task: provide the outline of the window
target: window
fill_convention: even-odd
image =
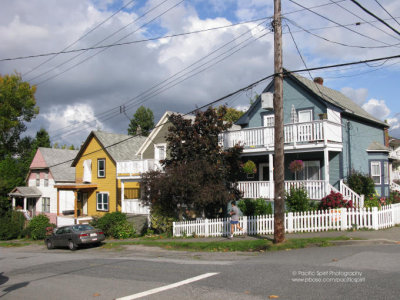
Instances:
[[[388,168],[388,162],[384,162],[383,167],[384,165],[384,172],[383,176],[384,180],[384,184],[389,184]]]
[[[274,120],[274,115],[265,115],[264,118],[264,127],[273,127],[275,123]]]
[[[297,173],[297,180],[320,180],[320,161],[304,161],[303,160],[304,166],[303,170]]]
[[[83,170],[84,168],[83,177],[83,182],[91,182],[92,173],[91,168],[91,161],[90,159],[83,161]]]
[[[313,118],[312,117],[312,110],[310,109],[306,110],[300,110],[298,113],[298,122],[311,122]]]
[[[50,213],[50,198],[48,197],[42,197],[42,212],[49,213]]]
[[[159,143],[159,145],[155,145],[155,157],[156,161],[164,160],[166,157],[166,145],[164,144],[160,145]]]
[[[378,161],[372,161],[371,164],[371,176],[373,180],[376,185],[380,185],[381,183],[381,163]]]
[[[106,172],[105,171],[105,159],[98,159],[98,177],[105,177]]]
[[[44,187],[48,187],[49,181],[48,176],[49,178],[49,175],[47,171],[45,174],[44,172]]]
[[[35,175],[36,177],[36,186],[39,187],[40,185],[40,173],[38,172],[37,171]]]
[[[97,210],[100,211],[108,211],[109,209],[109,197],[108,193],[97,193],[96,199],[97,205]]]

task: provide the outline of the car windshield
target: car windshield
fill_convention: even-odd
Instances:
[[[95,228],[91,226],[86,224],[81,224],[83,225],[76,225],[72,226],[73,231],[81,231],[92,230]]]

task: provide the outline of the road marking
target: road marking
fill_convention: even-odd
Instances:
[[[197,281],[219,274],[220,273],[206,273],[201,275],[194,277],[178,282],[168,285],[143,292],[115,299],[118,300],[128,300],[137,299],[146,296],[164,291],[170,289],[174,288]]]

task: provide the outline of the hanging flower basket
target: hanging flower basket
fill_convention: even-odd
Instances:
[[[289,170],[294,173],[302,171],[304,167],[304,164],[302,160],[296,160],[292,161],[289,165]]]
[[[252,161],[250,160],[245,163],[244,163],[242,167],[243,171],[247,174],[255,174],[257,173],[257,169],[255,163]]]

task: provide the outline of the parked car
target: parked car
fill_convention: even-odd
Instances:
[[[52,249],[55,247],[67,247],[71,250],[75,250],[78,247],[82,245],[93,244],[99,244],[105,239],[105,235],[102,231],[91,226],[86,224],[80,224],[78,225],[63,226],[55,229],[52,234],[45,238],[45,243],[48,249]]]

